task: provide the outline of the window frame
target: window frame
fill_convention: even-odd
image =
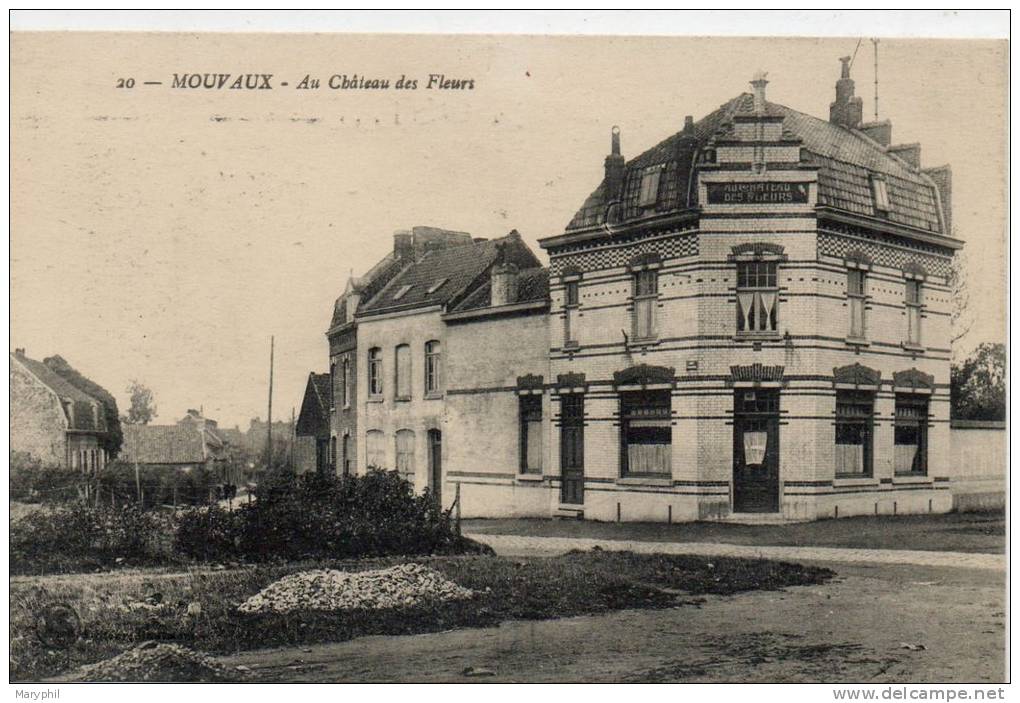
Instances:
[[[638,207],[643,208],[648,208],[655,207],[659,201],[659,192],[661,184],[661,177],[664,169],[662,164],[645,168],[642,172],[638,195]]]
[[[561,473],[567,469],[584,469],[584,445],[585,441],[584,422],[584,413],[585,399],[583,393],[565,393],[560,396],[560,465]]]
[[[906,338],[904,344],[909,347],[915,347],[920,348],[923,344],[923,330],[922,317],[924,308],[923,295],[924,282],[921,278],[909,277],[905,279],[904,298],[904,305],[906,310],[907,322]],[[916,323],[916,339],[911,337]]]
[[[840,471],[836,464],[837,460],[834,449],[834,475],[838,479],[872,478],[874,474],[874,444],[875,392],[866,390],[837,389],[835,398],[834,448],[839,445],[840,429],[848,427],[862,428],[864,437],[862,444],[862,472],[854,472]],[[841,405],[845,408],[867,408],[866,412],[840,412]]]
[[[575,311],[580,308],[579,299],[579,278],[565,281],[564,288],[564,347],[575,347],[579,346],[575,334],[574,323]]]
[[[632,268],[632,333],[635,341],[641,341],[656,340],[658,336],[658,321],[657,308],[659,296],[659,277],[658,266],[645,266]],[[642,334],[641,323],[641,316],[643,310],[647,310],[647,334]]]
[[[343,358],[341,363],[343,371],[343,381],[342,404],[343,408],[349,409],[351,405],[351,394],[350,390],[351,378],[351,360],[349,355],[345,355]]]
[[[385,434],[382,430],[366,430],[365,437],[365,442],[366,468],[369,469],[385,470]],[[373,448],[373,439],[378,437],[378,446]],[[373,464],[373,458],[378,458],[378,462]]]
[[[663,479],[672,477],[672,389],[660,389],[658,390],[641,390],[623,391],[619,392],[620,444],[620,477],[625,478],[658,478]],[[631,444],[644,444],[644,442],[632,442],[631,436],[633,430],[656,430],[640,434],[664,434],[668,436],[669,456],[669,465],[662,471],[635,471],[630,468],[629,448]],[[631,424],[641,422],[665,423],[663,425],[641,427]]]
[[[885,177],[880,175],[871,175],[871,188],[874,208],[877,213],[887,214],[890,210],[890,201],[889,196],[888,183]]]
[[[402,402],[411,401],[413,394],[412,367],[413,367],[412,360],[411,348],[409,344],[404,343],[394,346],[394,400]],[[403,352],[406,368],[402,374],[401,369],[401,356]],[[401,386],[406,382],[406,389]],[[406,393],[402,393],[402,390],[406,390]]]
[[[852,340],[867,340],[867,326],[868,272],[865,267],[850,264],[847,269],[847,280],[846,291],[849,320],[848,338]],[[855,330],[855,313],[859,307],[860,330]],[[853,290],[852,282],[855,278],[859,278],[859,290]]]
[[[518,473],[522,475],[541,475],[544,471],[543,402],[543,396],[539,394],[520,394],[518,398],[519,452]],[[539,442],[538,467],[529,467],[529,424],[537,421],[539,429]]]
[[[367,353],[367,366],[366,370],[368,383],[367,394],[370,398],[378,399],[382,397],[384,391],[383,376],[383,360],[382,349],[379,347],[371,347]]]
[[[755,258],[736,261],[735,310],[737,314],[736,323],[736,336],[744,338],[766,337],[771,338],[779,336],[780,317],[779,312],[780,303],[779,266],[780,260],[776,258]],[[750,315],[744,315],[740,297],[742,293],[751,295],[754,315],[754,326],[758,328],[760,320],[757,314],[765,308],[761,295],[766,293],[774,295],[773,303],[768,315],[767,329],[741,328],[750,326]]]
[[[894,452],[897,445],[912,446],[906,443],[898,441],[900,428],[916,428],[917,436],[917,453],[914,464],[921,468],[907,471],[897,469],[894,455],[894,476],[927,476],[928,468],[930,396],[921,394],[902,393],[896,392],[895,397],[893,429],[893,438]],[[915,417],[905,411],[908,407],[922,410]],[[901,414],[901,406],[904,410]]]
[[[442,386],[442,373],[441,369],[442,357],[442,344],[440,340],[430,340],[424,343],[424,385],[426,397],[437,397],[441,395],[443,391]]]
[[[410,476],[414,477],[416,473],[416,435],[414,431],[408,428],[401,428],[395,432],[394,437],[395,459],[395,470],[405,476]],[[402,438],[406,439],[410,438],[410,451],[402,451],[401,442]],[[409,455],[409,469],[406,461],[402,469],[401,462],[402,457],[406,460]]]

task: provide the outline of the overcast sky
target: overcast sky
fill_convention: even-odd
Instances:
[[[34,359],[58,353],[127,404],[126,386],[135,377],[153,389],[163,424],[200,405],[227,427],[265,414],[270,334],[276,336],[275,418],[298,409],[308,372],[328,369],[325,328],[350,270],[363,273],[392,247],[392,231],[422,224],[446,227],[492,238],[517,228],[528,243],[559,233],[600,178],[613,124],[621,126],[623,152],[628,159],[680,129],[687,113],[698,119],[744,90],[756,69],[768,71],[768,99],[826,118],[842,56],[854,53],[858,38],[813,40],[353,36],[15,34],[12,38],[12,347],[24,347]],[[880,47],[880,117],[892,120],[894,142],[921,142],[923,165],[952,164],[957,235],[967,241],[975,325],[964,346],[1004,339],[1005,42],[881,40]],[[174,72],[272,73],[273,91],[190,91],[170,88]],[[324,87],[331,74],[418,79],[418,91],[336,91]],[[852,72],[869,119],[873,110],[873,53],[867,38],[861,43]],[[475,81],[471,91],[425,90],[429,72]],[[293,89],[307,73],[323,82],[316,92]],[[134,88],[116,88],[117,78],[134,78]]]

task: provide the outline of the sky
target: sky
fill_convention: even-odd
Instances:
[[[854,54],[859,40],[480,36],[13,33],[11,41],[11,345],[38,359],[57,353],[113,393],[126,411],[128,383],[135,378],[154,390],[160,423],[170,423],[199,406],[226,427],[266,414],[270,336],[275,336],[274,419],[298,410],[308,374],[328,370],[327,325],[350,272],[363,273],[392,248],[392,232],[418,225],[440,226],[492,239],[516,228],[543,259],[536,240],[559,233],[600,179],[613,125],[621,127],[623,154],[629,159],[681,129],[686,114],[699,119],[744,90],[757,69],[769,72],[768,99],[825,119],[839,73],[839,56]],[[879,117],[893,121],[893,142],[921,142],[923,166],[952,164],[954,225],[965,246],[974,325],[960,349],[1005,339],[1006,43],[999,41],[882,39],[879,45]],[[273,91],[190,90],[171,87],[173,73],[272,73]],[[333,75],[418,79],[418,90],[330,90],[325,83]],[[852,67],[867,118],[873,116],[873,45],[864,39]],[[475,81],[473,90],[425,90],[431,73]],[[306,74],[321,81],[319,90],[296,90]],[[134,79],[133,88],[117,88],[118,79]]]

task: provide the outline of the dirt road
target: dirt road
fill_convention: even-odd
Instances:
[[[247,652],[223,658],[225,664],[250,666],[261,679],[318,682],[347,681],[529,681],[754,681],[758,682],[845,681],[897,682],[908,681],[1004,681],[1004,574],[996,571],[900,565],[832,564],[841,576],[827,585],[705,599],[704,603],[663,611],[627,611],[553,621],[504,623],[500,628],[464,630],[429,635],[363,638],[340,644]],[[493,675],[473,678],[462,675],[467,667],[490,670]]]

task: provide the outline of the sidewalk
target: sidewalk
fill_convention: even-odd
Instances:
[[[684,554],[788,560],[851,563],[900,564],[922,566],[967,568],[1006,571],[1006,556],[997,554],[910,550],[780,546],[753,546],[705,542],[674,542],[598,539],[574,537],[545,537],[472,533],[466,533],[467,537],[489,545],[500,555],[515,556],[561,554],[573,549],[588,550],[596,546],[608,550],[624,550],[642,553]]]

